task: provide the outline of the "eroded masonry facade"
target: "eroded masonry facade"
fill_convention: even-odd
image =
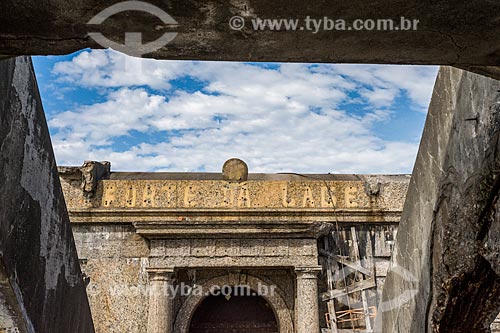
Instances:
[[[195,173],[129,173],[111,172],[109,163],[86,162],[82,167],[60,167],[59,172],[69,212],[82,269],[88,278],[88,291],[96,332],[282,332],[318,332],[329,327],[328,300],[333,298],[339,328],[363,328],[373,324],[410,176],[251,174],[247,177],[224,180],[223,174]],[[356,263],[367,274],[363,284],[364,297],[358,297],[361,291],[350,291],[348,286],[360,282],[344,271],[327,269],[326,260],[333,258],[339,261],[352,259],[353,248],[358,259]],[[247,286],[253,293],[239,296],[235,291],[237,286]],[[363,307],[363,299],[371,322],[356,316]],[[217,294],[212,291],[223,287],[227,289]]]

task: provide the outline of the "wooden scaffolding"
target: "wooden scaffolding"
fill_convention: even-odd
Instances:
[[[327,308],[326,318],[327,326],[322,333],[350,333],[359,332],[368,333],[373,332],[372,327],[372,321],[376,314],[377,310],[375,306],[369,306],[367,293],[368,289],[377,287],[373,270],[363,266],[363,260],[361,260],[359,251],[358,240],[355,227],[351,227],[343,232],[340,232],[337,224],[337,229],[331,232],[329,236],[324,238],[324,248],[320,250],[320,255],[323,255],[327,281],[327,291],[322,294],[322,300],[326,302]],[[347,299],[347,309],[336,310],[336,302],[341,298]],[[348,300],[354,295],[360,295],[360,301],[353,304]],[[347,248],[347,255],[343,255],[342,248]],[[346,239],[345,235],[350,233],[350,239]],[[357,306],[360,302],[362,307]]]

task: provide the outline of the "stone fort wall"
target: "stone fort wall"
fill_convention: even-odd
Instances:
[[[222,276],[255,277],[276,287],[290,318],[295,318],[296,304],[296,268],[300,266],[320,266],[324,260],[317,250],[323,246],[325,236],[337,227],[345,240],[343,254],[349,255],[349,232],[352,225],[356,228],[360,255],[364,265],[374,272],[377,287],[369,291],[369,305],[377,305],[383,284],[409,180],[408,176],[310,175],[249,175],[249,180],[242,182],[223,181],[219,174],[110,173],[108,164],[88,163],[81,167],[60,167],[59,172],[72,223],[74,236],[82,269],[90,279],[87,289],[97,332],[148,332],[148,315],[150,298],[148,292],[151,267],[175,267],[176,283],[203,283]],[[181,312],[188,297],[179,296],[173,301],[173,319]],[[325,272],[318,274],[318,298],[327,291]],[[326,327],[324,315],[327,311],[325,303],[319,301],[319,326]]]

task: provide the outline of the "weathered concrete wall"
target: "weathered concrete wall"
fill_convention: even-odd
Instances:
[[[0,245],[0,313],[0,331],[14,332],[16,328],[22,332],[93,332],[92,320],[66,208],[36,81],[30,58],[21,57],[0,62]]]
[[[500,310],[500,261],[498,257],[500,220],[497,215],[500,184],[500,157],[499,153],[500,115],[500,82],[454,68],[442,67],[438,75],[417,159],[404,208],[390,270],[386,282],[382,300],[390,305],[379,317],[383,332],[487,332],[491,323]],[[397,297],[406,291],[412,291],[408,300]]]
[[[39,54],[64,54],[88,47],[99,48],[103,47],[87,36],[87,32],[101,32],[106,38],[123,43],[125,32],[142,32],[144,43],[155,40],[167,32],[178,32],[177,37],[165,47],[149,55],[159,59],[185,59],[245,61],[347,62],[378,63],[398,63],[458,65],[498,75],[498,68],[476,66],[497,66],[500,62],[500,48],[498,42],[500,30],[497,19],[500,3],[488,0],[458,1],[386,0],[368,3],[364,0],[341,1],[239,0],[224,1],[220,0],[176,0],[172,1],[152,0],[147,2],[160,7],[177,21],[178,26],[165,25],[158,18],[146,13],[134,12],[119,13],[107,19],[101,25],[87,25],[90,19],[117,1],[89,0],[84,2],[77,0],[52,1],[20,0],[3,0],[0,4],[0,55]],[[386,30],[372,30],[368,31],[321,29],[316,34],[308,30],[304,20],[308,17],[321,21],[323,27],[325,18],[332,20],[344,19],[348,27],[357,19],[394,19],[399,27],[400,16],[412,20],[419,20],[418,31]],[[298,31],[253,31],[251,18],[270,19],[297,19],[300,23]],[[230,18],[236,15],[243,17],[247,22],[242,30],[232,30],[229,26]],[[158,8],[154,13],[159,14]]]

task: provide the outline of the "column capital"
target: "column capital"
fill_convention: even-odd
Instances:
[[[155,267],[151,267],[146,269],[148,273],[148,279],[151,281],[169,281],[173,280],[173,278],[175,271],[173,267],[163,268]]]
[[[315,279],[317,278],[317,274],[322,271],[322,267],[320,266],[307,266],[305,267],[295,267],[294,269],[297,276],[297,279]]]

